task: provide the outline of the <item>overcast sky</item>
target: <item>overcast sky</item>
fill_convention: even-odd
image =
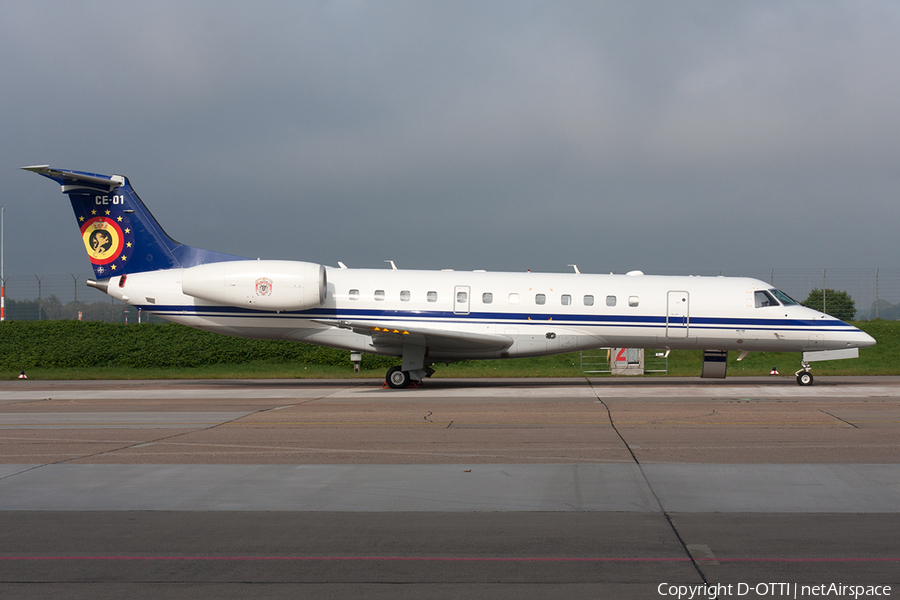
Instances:
[[[5,207],[6,276],[90,272],[71,207],[55,183],[17,168],[35,164],[130,177],[133,187],[173,238],[185,243],[240,255],[381,268],[387,258],[406,268],[566,271],[576,262],[583,272],[699,273],[777,268],[897,267],[900,204],[900,4],[895,1],[695,2],[361,2],[241,2],[0,1],[0,201]]]

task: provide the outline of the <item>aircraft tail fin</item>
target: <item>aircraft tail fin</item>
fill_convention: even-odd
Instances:
[[[68,195],[77,219],[84,245],[96,276],[100,279],[132,273],[194,266],[200,264],[233,260],[245,260],[245,258],[187,246],[176,241],[168,236],[134,191],[127,178],[117,175],[109,176],[84,172],[54,169],[45,165],[22,168],[49,178],[60,184],[63,193]]]

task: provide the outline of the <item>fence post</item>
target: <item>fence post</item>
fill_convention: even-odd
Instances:
[[[876,286],[875,297],[876,295],[875,310],[875,319],[878,320],[879,318],[879,270],[880,269],[876,268],[875,280]]]

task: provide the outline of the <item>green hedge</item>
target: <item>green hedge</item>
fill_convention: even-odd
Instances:
[[[217,364],[239,364],[254,361],[324,365],[351,366],[349,351],[284,340],[263,340],[236,338],[197,330],[178,324],[153,324],[129,325],[114,323],[79,321],[5,321],[0,324],[0,370],[19,370],[31,368],[104,367],[156,368],[177,367],[194,367]],[[397,363],[396,358],[364,355],[363,368],[387,367]]]

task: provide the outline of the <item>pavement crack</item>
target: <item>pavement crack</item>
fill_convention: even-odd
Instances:
[[[198,427],[153,439],[130,443],[119,447],[85,455],[72,457],[50,463],[34,466],[32,470],[51,465],[59,465],[71,462],[95,458],[106,455],[112,454],[139,447],[150,446],[161,442],[174,440],[183,436],[195,434],[200,431],[210,431],[236,422],[251,416],[266,413],[271,411],[294,407],[324,399],[338,392],[333,392],[318,397],[300,400],[288,405],[274,406],[254,410],[228,420],[202,427]]]
[[[669,526],[683,550],[704,584],[709,584],[708,579],[700,568],[699,564],[675,525],[670,514],[664,507],[662,502],[654,489],[641,464],[630,445],[624,437],[615,422],[608,404],[601,398],[592,382],[588,379],[588,383],[594,393],[597,400],[606,410],[610,425],[625,446],[639,470],[644,481],[654,498]]]
[[[0,481],[20,475],[40,468],[47,465],[34,465],[29,468],[2,476],[0,476]]]
[[[169,435],[161,436],[157,438],[133,442],[114,448],[94,453],[71,457],[53,462],[35,466],[34,469],[52,465],[59,465],[82,460],[91,459],[124,451],[136,448],[154,445],[162,442],[174,440],[180,437],[197,433],[199,431],[206,431],[215,429],[235,422],[246,417],[267,412],[281,408],[287,408],[284,406],[278,407],[270,407],[257,410],[239,416],[219,423],[215,423],[205,427],[200,427],[192,428],[187,431],[183,431]],[[305,402],[299,402],[289,406],[295,406]]]
[[[858,426],[853,423],[839,417],[835,415],[824,410],[819,409],[821,410],[819,411],[825,414],[854,428],[859,428]]]

